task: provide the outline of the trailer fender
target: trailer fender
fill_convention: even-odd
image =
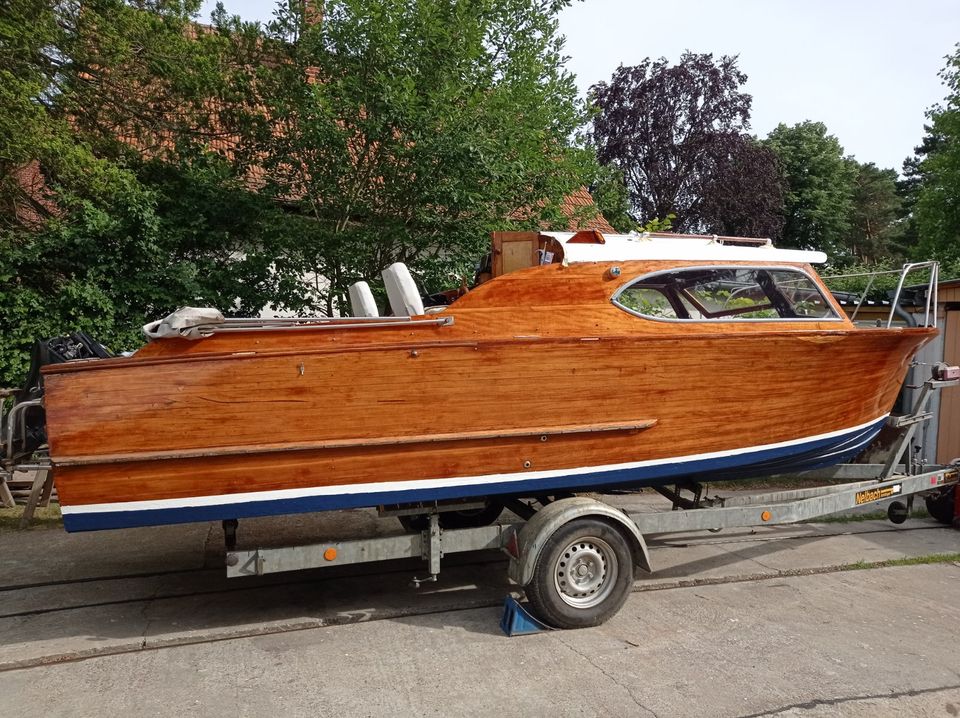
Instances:
[[[544,545],[559,528],[572,520],[584,517],[594,517],[604,519],[616,525],[630,542],[635,565],[647,572],[652,571],[646,543],[636,524],[623,512],[605,503],[585,497],[572,497],[553,502],[538,511],[517,533],[515,549],[508,547],[508,553],[512,556],[508,572],[510,579],[522,586],[528,585],[532,579],[536,564]]]

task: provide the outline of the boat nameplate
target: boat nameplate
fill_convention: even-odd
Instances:
[[[855,498],[856,505],[860,505],[898,496],[902,493],[902,484],[898,483],[897,484],[867,489],[856,493]]]

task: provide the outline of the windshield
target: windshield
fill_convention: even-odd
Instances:
[[[642,277],[622,289],[614,298],[616,304],[634,313],[653,318],[690,320],[733,319],[775,320],[780,319],[836,319],[837,315],[814,281],[802,271],[786,268],[723,267],[682,269]]]

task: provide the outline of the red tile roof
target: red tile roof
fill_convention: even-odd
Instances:
[[[22,190],[22,195],[14,202],[14,213],[16,221],[25,227],[37,227],[41,225],[48,215],[56,214],[57,210],[53,196],[42,174],[38,160],[13,170],[14,179]]]
[[[583,186],[563,199],[561,210],[570,221],[568,227],[569,231],[586,230],[598,230],[605,233],[615,233],[616,231],[599,211],[594,202],[592,197],[587,188]]]
[[[616,232],[599,211],[586,187],[582,186],[563,199],[559,209],[567,221],[566,230],[594,229],[608,233]],[[209,99],[202,107],[192,109],[199,122],[206,123],[207,148],[229,159],[233,157],[237,147],[238,138],[226,132],[218,131],[216,116],[218,101]],[[119,140],[136,148],[145,155],[155,155],[164,150],[173,150],[174,141],[167,131],[162,129],[151,137],[142,137],[132,128],[118,127],[115,132]],[[49,191],[40,172],[38,163],[34,162],[20,170],[20,183],[33,200],[48,209],[53,209]],[[244,182],[251,191],[258,191],[266,182],[266,173],[263,167],[253,164],[247,168]],[[187,29],[188,36],[214,32],[213,27],[197,24]],[[308,0],[309,11],[322,18],[322,2]],[[35,222],[40,218],[28,208],[24,208],[24,215],[17,218]],[[189,110],[170,113],[182,121],[190,121]],[[517,218],[526,213],[522,209],[512,215]],[[311,74],[307,82],[317,82],[316,75]],[[550,229],[559,229],[554,225]]]

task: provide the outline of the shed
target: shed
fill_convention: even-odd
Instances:
[[[940,281],[937,286],[937,325],[942,332],[935,340],[922,349],[918,357],[920,364],[910,372],[896,410],[900,410],[914,398],[917,388],[929,376],[930,365],[940,362],[960,366],[960,278]],[[927,463],[947,464],[960,456],[960,390],[951,388],[934,395],[930,408],[934,416],[924,429],[922,459]],[[859,295],[835,291],[834,295],[848,316],[854,317],[858,324],[886,323],[891,313],[892,306],[889,298],[871,298],[860,303]],[[922,321],[926,302],[927,285],[905,286],[900,304],[903,311],[915,321]],[[896,315],[893,322],[903,324],[908,321],[903,315]]]

